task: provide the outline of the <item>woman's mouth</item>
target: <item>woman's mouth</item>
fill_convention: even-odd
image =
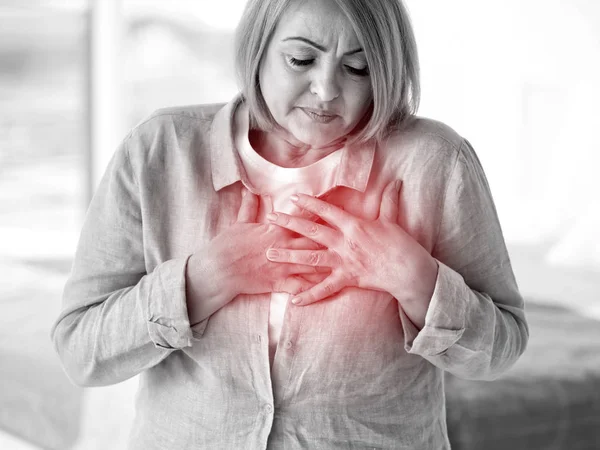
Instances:
[[[324,124],[329,123],[338,117],[337,115],[329,112],[312,110],[312,109],[301,108],[304,113],[312,120],[315,122]]]

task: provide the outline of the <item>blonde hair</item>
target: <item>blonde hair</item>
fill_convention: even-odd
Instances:
[[[352,25],[365,53],[369,69],[373,96],[373,103],[352,141],[363,142],[372,139],[382,140],[391,130],[409,116],[416,114],[420,98],[419,62],[414,33],[408,12],[402,0],[333,0],[343,12]],[[291,2],[300,0],[249,0],[236,31],[235,41],[236,71],[242,94],[249,106],[253,122],[258,127],[268,130],[278,126],[270,113],[260,89],[259,76],[260,64],[279,20]]]

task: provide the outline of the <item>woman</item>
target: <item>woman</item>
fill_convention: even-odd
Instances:
[[[64,298],[64,308],[53,329],[53,339],[69,376],[84,386],[108,385],[141,374],[131,449],[245,448],[358,448],[447,449],[443,371],[465,378],[493,379],[510,367],[524,350],[529,336],[522,305],[485,175],[470,144],[445,125],[414,116],[419,96],[418,61],[407,11],[399,0],[251,0],[237,30],[237,63],[242,93],[228,104],[162,109],[131,131],[116,153],[90,206]]]

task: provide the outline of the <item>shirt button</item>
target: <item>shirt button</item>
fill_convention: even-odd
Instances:
[[[290,341],[286,341],[284,345],[284,346],[286,349],[290,349],[292,346],[292,342]]]
[[[272,413],[273,411],[273,406],[269,404],[265,406],[264,409],[267,413]]]

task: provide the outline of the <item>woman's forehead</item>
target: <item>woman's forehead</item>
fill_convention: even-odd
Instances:
[[[302,37],[329,49],[331,45],[344,47],[344,51],[360,47],[359,40],[350,22],[333,0],[295,0],[288,7],[280,19],[275,31],[275,39],[282,41],[295,37]]]

